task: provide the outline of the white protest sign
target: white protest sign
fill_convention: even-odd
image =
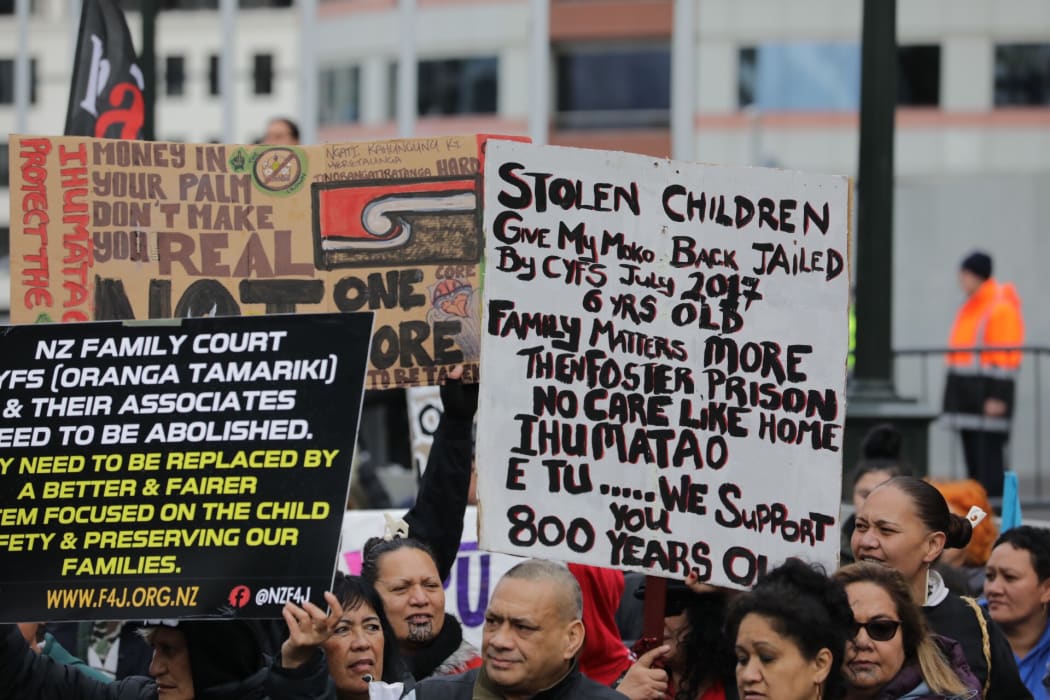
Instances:
[[[486,237],[482,371],[478,440],[482,548],[682,578],[690,571],[715,584],[743,588],[788,556],[836,565],[847,346],[849,179],[759,168],[704,166],[622,153],[490,142],[487,153],[484,218]]]

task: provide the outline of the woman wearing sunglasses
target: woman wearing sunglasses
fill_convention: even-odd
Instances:
[[[961,649],[956,641],[930,634],[921,611],[914,603],[906,583],[898,572],[878,564],[858,563],[843,567],[832,577],[844,585],[855,620],[852,639],[847,646],[844,669],[849,685],[847,700],[864,700],[875,698],[879,700],[953,698],[980,698],[980,686],[967,665]]]
[[[851,543],[856,560],[882,565],[900,572],[932,632],[957,640],[962,647],[968,664],[981,684],[984,697],[993,700],[1022,700],[1032,697],[1019,676],[1015,658],[1001,630],[975,602],[950,592],[937,572],[931,568],[946,547],[959,548],[967,546],[973,528],[967,519],[951,513],[943,496],[929,483],[913,477],[896,477],[874,488],[859,510]]]

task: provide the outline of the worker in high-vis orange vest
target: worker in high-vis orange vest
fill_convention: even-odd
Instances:
[[[1022,353],[1016,350],[995,350],[996,346],[1005,348],[1023,345],[1024,327],[1020,299],[1013,285],[999,283],[992,276],[992,258],[984,252],[975,251],[962,260],[958,282],[967,296],[956,317],[948,344],[955,351],[947,355],[948,370],[943,407],[948,424],[960,432],[966,465],[970,477],[979,481],[991,496],[1001,496],[1003,489],[1005,453],[1013,411],[1016,375],[1021,363]],[[978,347],[992,349],[975,352]]]

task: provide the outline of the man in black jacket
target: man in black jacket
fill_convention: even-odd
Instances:
[[[483,666],[462,675],[428,679],[416,687],[418,700],[512,700],[518,698],[553,700],[573,698],[623,700],[623,695],[583,676],[579,671],[576,660],[585,638],[582,595],[578,582],[565,565],[534,559],[520,563],[507,572],[496,586],[486,612],[482,646]]]

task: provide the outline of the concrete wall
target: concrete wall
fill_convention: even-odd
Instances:
[[[899,178],[896,193],[894,245],[893,318],[893,347],[945,345],[954,315],[963,297],[955,282],[959,261],[973,248],[982,248],[993,255],[997,279],[1014,282],[1022,299],[1026,325],[1026,344],[1050,346],[1050,298],[1048,264],[1050,254],[1050,171],[1031,175],[990,175]],[[1035,489],[1037,473],[1050,463],[1050,353],[1043,358],[1038,385],[1034,358],[1026,358],[1018,384],[1017,413],[1011,447],[1012,464],[1026,486]],[[935,475],[962,475],[965,471],[957,438],[937,426],[930,433],[930,472]],[[913,396],[921,390],[920,363],[916,360],[898,361],[899,391]],[[943,359],[933,357],[928,364],[926,388],[928,399],[938,406],[943,385]],[[1044,434],[1042,464],[1038,464],[1035,449],[1038,429]],[[1035,399],[1041,390],[1043,401],[1041,424],[1037,428]],[[1050,499],[1050,474],[1046,474],[1041,496]],[[1031,498],[1039,495],[1032,490],[1022,496]]]

